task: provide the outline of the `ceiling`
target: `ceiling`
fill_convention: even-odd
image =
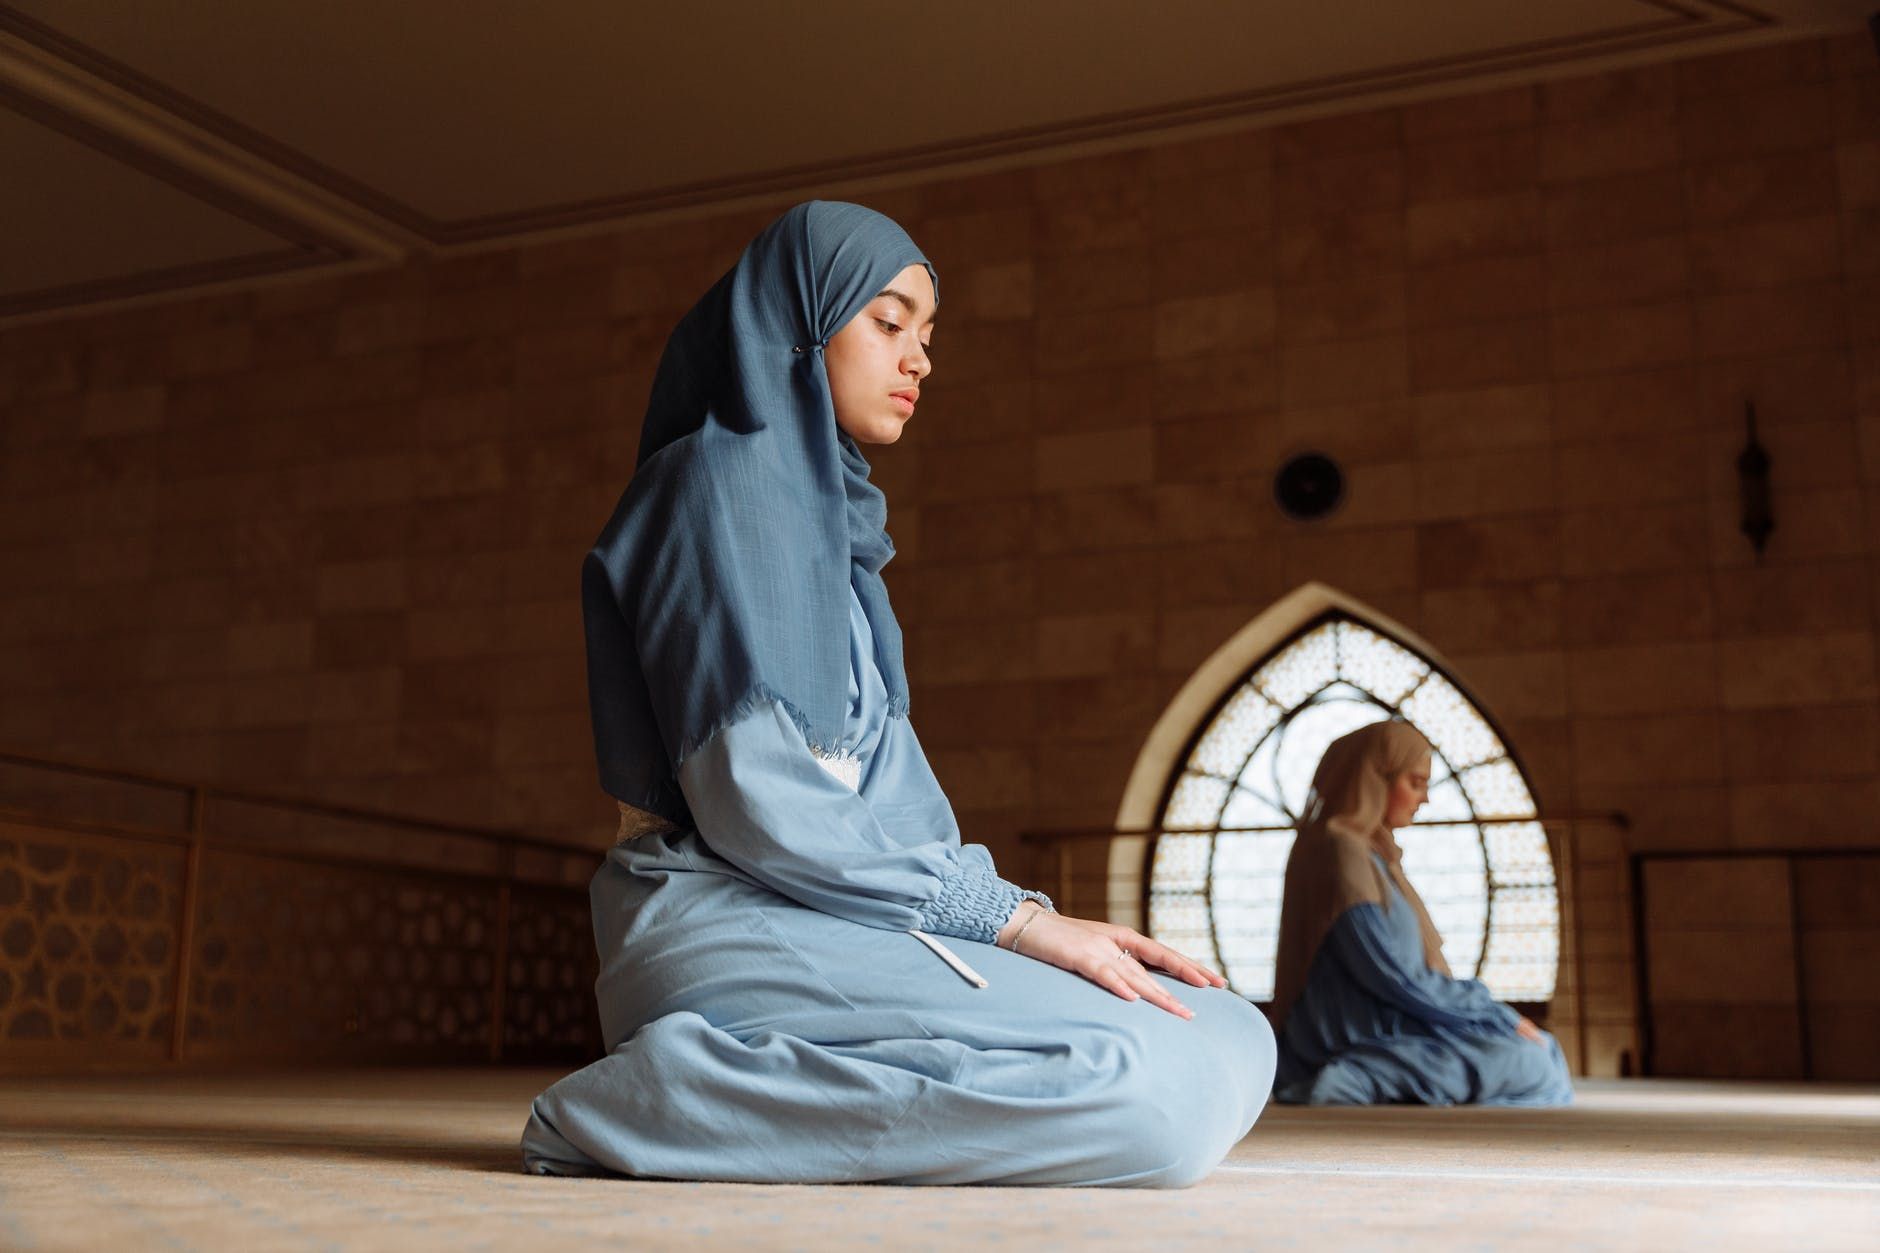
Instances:
[[[14,0],[0,4],[0,169],[26,174],[0,181],[0,323],[315,270],[393,264],[414,254],[478,247],[769,196],[926,177],[938,170],[1020,161],[1043,150],[1129,142],[1146,134],[1266,121],[1858,26],[1872,0],[1562,0],[1510,5],[1506,0],[1317,0],[1311,5],[1264,0],[959,0],[919,8],[849,0],[695,0],[682,7],[595,0],[322,0]]]

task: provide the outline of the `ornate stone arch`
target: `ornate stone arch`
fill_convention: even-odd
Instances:
[[[1367,722],[1400,715],[1421,727],[1436,749],[1430,802],[1416,826],[1401,833],[1406,867],[1445,937],[1445,953],[1457,974],[1479,976],[1502,998],[1532,1003],[1552,998],[1559,950],[1559,906],[1553,862],[1530,783],[1507,739],[1433,647],[1382,615],[1327,586],[1308,583],[1264,612],[1201,665],[1158,722],[1138,759],[1116,820],[1119,829],[1158,831],[1155,837],[1124,837],[1112,851],[1111,879],[1139,878],[1148,910],[1136,925],[1222,969],[1236,988],[1256,1000],[1270,995],[1281,881],[1296,819],[1314,766],[1329,740]]]

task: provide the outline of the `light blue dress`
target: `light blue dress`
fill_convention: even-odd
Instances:
[[[1349,909],[1335,921],[1309,965],[1305,987],[1288,1013],[1280,1033],[1275,1099],[1283,1103],[1346,1105],[1396,1103],[1555,1106],[1571,1103],[1572,1087],[1564,1056],[1552,1035],[1536,1043],[1515,1034],[1519,1014],[1495,998],[1480,980],[1454,978],[1429,968],[1415,911],[1385,873],[1391,908],[1365,903]]]
[[[781,706],[765,705],[687,758],[679,779],[697,826],[617,844],[591,884],[594,924],[602,965],[597,991],[607,1055],[537,1098],[523,1141],[526,1168],[538,1173],[800,1183],[853,1182],[1183,1186],[1204,1177],[1252,1126],[1270,1092],[1275,1047],[1264,1017],[1240,996],[1159,976],[1196,1015],[1188,1022],[1142,1001],[1129,1003],[1079,977],[990,943],[1024,894],[997,874],[984,846],[961,844],[953,814],[906,719],[890,717],[865,615],[852,598],[849,705],[839,761],[823,763]],[[990,985],[976,988],[913,933],[927,932]]]

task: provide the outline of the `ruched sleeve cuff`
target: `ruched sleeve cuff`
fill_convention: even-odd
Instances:
[[[940,891],[921,911],[920,929],[935,934],[993,944],[999,931],[1023,899],[1043,899],[1039,894],[1025,892],[988,869],[966,866],[945,880]]]

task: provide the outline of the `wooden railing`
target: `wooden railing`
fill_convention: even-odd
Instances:
[[[1880,1082],[1880,1054],[1871,1026],[1880,1016],[1880,976],[1871,957],[1880,947],[1880,845],[1637,851],[1630,855],[1642,1074],[1655,1075]]]
[[[604,851],[521,832],[445,823],[15,754],[0,754],[0,1047],[0,1068],[327,1057],[390,1060],[577,1059],[599,1048],[590,987],[594,962],[585,886]]]

